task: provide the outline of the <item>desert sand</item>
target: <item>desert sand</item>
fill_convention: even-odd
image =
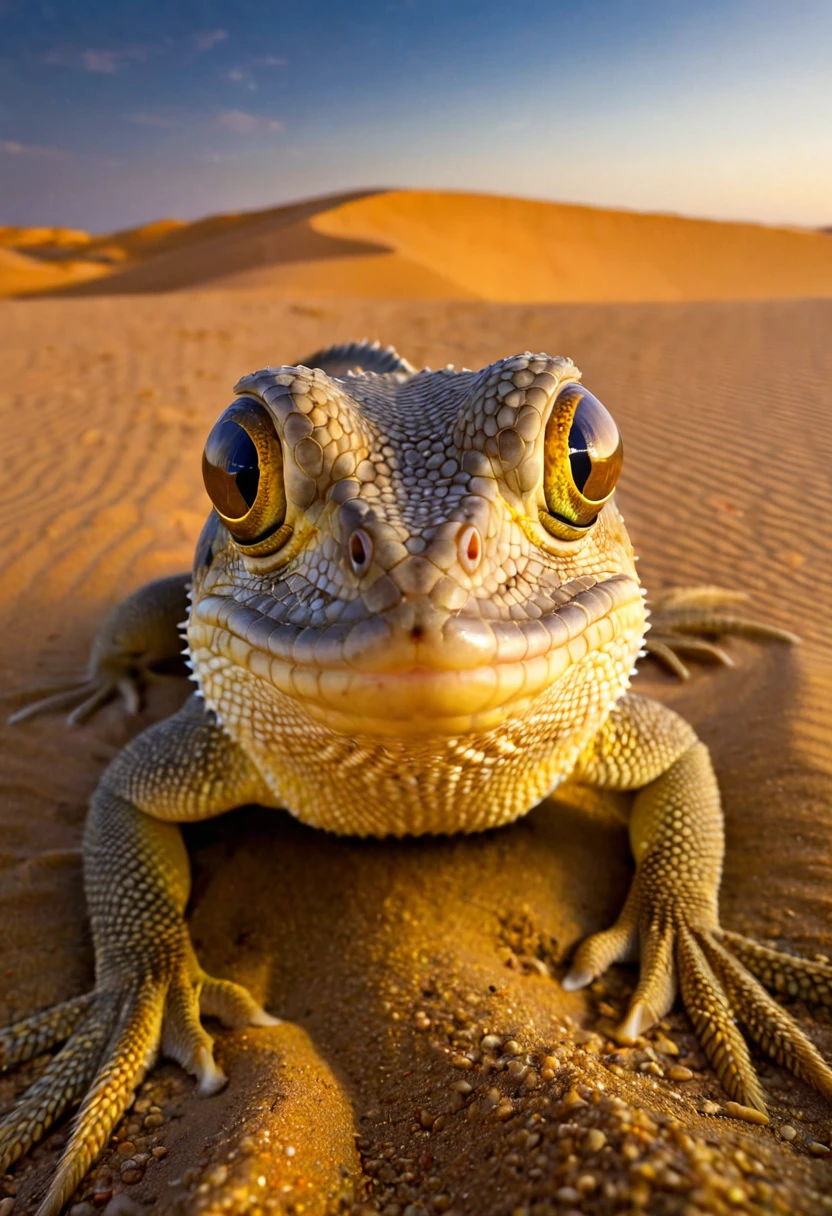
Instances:
[[[247,807],[187,833],[196,878],[189,922],[205,967],[245,983],[287,1022],[271,1031],[217,1032],[218,1059],[231,1078],[223,1094],[200,1100],[179,1068],[162,1063],[142,1085],[137,1107],[78,1194],[75,1213],[385,1213],[389,1216],[541,1216],[546,1213],[820,1213],[832,1206],[832,1108],[798,1081],[760,1059],[772,1126],[756,1127],[727,1117],[724,1097],[679,1009],[634,1049],[619,1049],[608,1035],[634,984],[635,970],[621,967],[586,993],[565,994],[557,983],[574,943],[616,916],[631,874],[622,803],[611,798],[580,807],[550,800],[514,826],[476,838],[386,842],[343,841],[300,826],[287,815]],[[154,236],[163,295],[0,301],[4,449],[1,638],[5,715],[26,702],[28,688],[82,671],[96,624],[111,605],[142,582],[187,567],[208,505],[199,477],[202,443],[241,372],[299,358],[326,343],[364,335],[394,343],[414,364],[475,366],[527,348],[571,355],[619,422],[627,449],[620,495],[648,589],[707,581],[748,591],[754,614],[800,633],[802,647],[728,642],[735,669],[700,668],[684,687],[646,662],[636,685],[684,712],[711,748],[724,792],[729,844],[721,905],[724,925],[809,954],[832,951],[832,615],[832,399],[832,301],[542,304],[320,297],[289,301],[276,278],[250,292],[218,279],[202,292],[172,291],[164,266],[198,266],[198,242],[189,253],[186,228],[163,226]],[[106,762],[136,731],[171,711],[188,693],[182,680],[155,683],[139,718],[125,718],[116,704],[74,731],[55,716],[0,729],[0,1024],[91,988],[93,971],[78,852],[86,802]],[[33,1213],[66,1135],[62,1127],[0,1183],[14,1216]],[[362,200],[324,212],[330,240],[372,243],[382,234]],[[432,273],[460,274],[449,254],[426,268],[429,219],[390,255]],[[799,274],[822,276],[821,237],[759,231],[756,237],[815,250]],[[795,1014],[820,1048],[832,1058],[832,1025],[797,1004]],[[2,1111],[47,1062],[0,1077]],[[693,256],[665,291],[695,293]],[[141,258],[119,273],[149,286]],[[797,290],[799,257],[776,271]],[[231,251],[235,223],[210,238]],[[471,286],[486,295],[494,263]],[[116,273],[83,291],[116,286]]]
[[[220,290],[266,288],[285,297],[382,297],[388,299],[477,299],[498,302],[650,301],[828,297],[832,294],[832,242],[821,232],[738,223],[728,223],[475,194],[407,190],[375,191],[322,197],[263,211],[213,216],[190,223],[169,219],[98,237],[65,229],[0,229],[0,256],[16,258],[13,264],[0,260],[0,297],[60,291],[77,296],[187,290],[208,286]]]

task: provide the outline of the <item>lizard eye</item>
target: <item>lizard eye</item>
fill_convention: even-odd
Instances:
[[[260,542],[284,524],[286,512],[282,449],[269,413],[261,403],[252,398],[241,397],[227,408],[215,424],[208,438],[203,456],[202,468],[205,487],[217,512],[234,539],[244,546]]]
[[[541,520],[549,532],[566,539],[573,539],[593,523],[601,508],[613,493],[623,463],[623,443],[616,424],[601,402],[579,383],[568,383],[557,395],[546,431],[544,451],[544,490],[547,512],[541,511]]]

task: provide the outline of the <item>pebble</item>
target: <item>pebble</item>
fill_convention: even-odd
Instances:
[[[168,1149],[163,1145],[159,1145],[151,1149],[152,1156],[157,1159],[162,1159],[167,1155]]]
[[[469,1057],[459,1054],[453,1054],[450,1061],[453,1068],[468,1070],[473,1067],[473,1062]]]
[[[669,1066],[666,1072],[666,1077],[671,1080],[678,1082],[688,1081],[693,1079],[694,1073],[688,1068],[679,1064],[674,1064]]]
[[[754,1108],[749,1107],[733,1101],[727,1101],[725,1108],[725,1112],[729,1117],[739,1119],[749,1123],[760,1125],[768,1125],[769,1121],[767,1114]]]
[[[562,1203],[569,1202],[579,1202],[581,1197],[579,1193],[575,1188],[568,1186],[564,1186],[557,1190],[554,1197]]]
[[[500,1050],[502,1044],[501,1040],[498,1036],[491,1034],[487,1034],[480,1040],[480,1046],[484,1051],[493,1052]]]
[[[144,1171],[134,1159],[128,1159],[122,1165],[120,1171],[120,1177],[121,1181],[128,1185],[137,1183],[142,1179]]]
[[[152,1130],[162,1127],[164,1123],[164,1116],[160,1113],[153,1112],[147,1115],[146,1115],[143,1121],[145,1128]]]
[[[788,1142],[793,1141],[797,1135],[797,1129],[789,1124],[784,1124],[780,1126],[779,1131],[780,1137]]]
[[[818,1141],[809,1141],[807,1147],[810,1154],[814,1156],[824,1156],[830,1153],[830,1148]]]
[[[657,1034],[653,1041],[653,1045],[656,1051],[666,1055],[679,1056],[679,1049],[676,1043],[663,1034]]]
[[[582,1098],[575,1088],[573,1087],[563,1096],[563,1104],[569,1106],[583,1106],[587,1105],[586,1101]]]
[[[583,1140],[583,1147],[587,1153],[599,1152],[607,1143],[607,1139],[605,1133],[599,1129],[595,1128],[591,1128],[587,1132]]]
[[[510,1039],[503,1044],[502,1049],[504,1055],[513,1057],[518,1056],[522,1053],[522,1047],[516,1040]]]
[[[420,1010],[415,1013],[414,1018],[414,1023],[417,1029],[422,1030],[426,1030],[430,1028],[431,1024],[431,1020],[425,1012]]]
[[[122,1192],[114,1195],[104,1210],[103,1216],[145,1216],[146,1210],[143,1204],[139,1204],[127,1194]]]

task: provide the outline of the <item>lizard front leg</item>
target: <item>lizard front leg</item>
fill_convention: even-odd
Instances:
[[[76,1188],[130,1103],[138,1084],[161,1050],[198,1077],[200,1093],[214,1093],[225,1081],[213,1060],[212,1041],[201,1025],[200,1014],[216,1015],[228,1025],[268,1025],[276,1023],[240,985],[207,976],[196,959],[183,916],[190,886],[188,859],[177,822],[207,818],[238,805],[270,797],[262,781],[240,749],[220,729],[195,696],[177,714],[138,736],[108,768],[92,800],[84,839],[85,879],[96,957],[95,991],[0,1031],[0,1068],[19,1063],[64,1040],[65,1045],[0,1125],[0,1174],[22,1155],[69,1109],[81,1102],[80,1112],[39,1216],[55,1216]]]
[[[50,693],[19,710],[9,718],[10,723],[20,722],[44,712],[69,708],[68,722],[72,726],[90,716],[107,701],[119,695],[127,712],[134,713],[140,709],[142,688],[150,673],[179,658],[184,648],[179,629],[189,614],[188,589],[191,579],[190,572],[154,581],[141,587],[116,606],[104,619],[94,638],[86,675],[57,687],[35,689],[30,691]]]
[[[767,1053],[832,1099],[832,1072],[810,1040],[758,981],[828,1004],[832,987],[832,966],[773,951],[719,927],[718,891],[722,873],[724,838],[719,792],[707,749],[684,720],[661,704],[635,695],[623,697],[573,773],[576,780],[600,787],[636,791],[630,823],[630,839],[637,867],[623,911],[613,928],[593,935],[581,944],[563,984],[568,990],[584,987],[614,963],[640,954],[640,978],[618,1037],[630,1042],[669,1011],[678,987],[703,1047],[730,1097],[765,1112],[765,1099],[736,1019]]]

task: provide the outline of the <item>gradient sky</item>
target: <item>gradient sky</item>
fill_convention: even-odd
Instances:
[[[101,231],[169,215],[189,218],[217,211],[263,207],[314,194],[365,186],[453,188],[693,215],[815,225],[832,223],[832,0],[355,0],[179,0],[0,0],[0,224],[66,224]]]

